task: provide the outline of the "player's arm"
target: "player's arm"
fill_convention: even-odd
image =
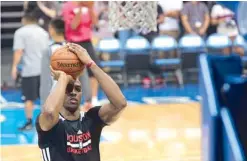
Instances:
[[[69,82],[72,81],[72,77],[68,75],[61,71],[54,71],[51,67],[52,76],[53,74],[54,79],[58,81],[53,89],[47,98],[43,106],[42,111],[39,117],[39,121],[40,127],[43,131],[48,131],[58,123],[59,119],[59,112],[63,105],[63,103],[65,95],[66,88]]]
[[[99,116],[105,123],[109,125],[118,119],[121,113],[125,108],[127,105],[127,103],[123,94],[116,83],[114,82],[110,76],[109,76],[95,64],[93,64],[90,68],[93,73],[95,77],[99,83],[102,89],[105,93],[110,103],[102,106],[99,111]]]
[[[188,20],[188,16],[186,15],[181,15],[181,20],[184,28],[187,33],[194,33],[194,32],[191,27]]]
[[[106,124],[110,124],[118,119],[121,113],[125,108],[127,105],[126,99],[125,98],[117,84],[113,81],[111,77],[109,76],[95,64],[93,63],[91,67],[90,68],[98,82],[108,98],[110,102],[111,103],[102,106],[99,111],[99,116]],[[68,44],[69,48],[72,52],[76,53],[80,60],[85,64],[92,62],[92,61],[86,50],[84,49],[80,46],[76,44]]]
[[[46,13],[44,14],[51,18],[55,18],[57,14],[55,9],[51,9],[45,6],[43,2],[41,1],[37,1],[37,4],[40,9],[40,11],[41,9],[43,13]]]
[[[14,53],[13,58],[12,69],[11,74],[13,79],[15,80],[17,76],[17,67],[21,60],[25,47],[25,38],[23,36],[22,32],[19,30],[17,30],[14,35],[13,43],[13,47]]]
[[[21,60],[23,53],[23,49],[18,49],[14,51],[13,61],[12,66],[12,70],[11,74],[13,79],[15,80],[17,77],[17,67]]]

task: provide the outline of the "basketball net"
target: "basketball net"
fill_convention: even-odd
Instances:
[[[145,34],[145,33],[149,33],[151,31],[157,31],[157,21],[156,23],[157,17],[157,2],[155,1],[110,1],[109,4],[109,21],[111,28],[112,26],[113,31],[115,31],[123,29],[132,29],[137,32],[139,33],[141,32]]]

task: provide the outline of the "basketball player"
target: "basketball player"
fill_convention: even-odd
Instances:
[[[50,72],[50,67],[49,69],[50,61],[50,57],[53,52],[58,48],[66,44],[64,33],[64,22],[62,19],[56,18],[57,19],[52,19],[49,24],[48,27],[49,34],[52,40],[52,42],[49,47],[47,51],[43,54],[42,59],[41,79],[40,81],[41,85],[40,90],[40,98],[41,104],[42,106],[44,102],[48,96],[52,88],[52,87],[56,82],[57,81],[53,81]],[[84,110],[88,110],[91,106],[91,99],[92,95],[91,94],[91,90],[89,84],[89,79],[86,68],[83,74],[80,78],[80,81],[85,83],[82,84],[82,88],[84,92],[85,103],[83,111]]]
[[[37,118],[36,123],[36,127],[38,134],[38,142],[39,146],[42,151],[43,161],[100,161],[99,145],[101,132],[103,127],[112,123],[117,120],[127,104],[124,96],[116,83],[95,64],[85,49],[78,45],[70,43],[68,46],[70,50],[78,56],[82,63],[86,65],[92,72],[102,88],[109,100],[109,103],[102,106],[99,106],[92,108],[86,113],[80,113],[79,107],[82,93],[80,81],[76,80],[74,81],[71,76],[67,75],[61,71],[56,71],[51,68],[52,74],[57,83],[49,95],[44,105],[41,113]]]
[[[48,33],[37,24],[36,14],[33,12],[29,13],[25,13],[22,19],[22,22],[24,26],[15,31],[14,38],[13,48],[14,52],[13,61],[11,74],[13,79],[15,80],[17,76],[17,65],[22,61],[22,69],[21,73],[22,79],[21,88],[24,99],[25,105],[25,111],[27,122],[23,126],[18,129],[22,131],[25,130],[31,130],[33,126],[32,123],[33,112],[34,102],[39,96],[40,79],[41,69],[41,59],[42,55],[47,48],[49,44],[49,37]]]

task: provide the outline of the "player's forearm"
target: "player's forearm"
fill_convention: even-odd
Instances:
[[[122,108],[126,107],[127,103],[125,98],[117,84],[113,81],[111,77],[109,76],[96,65],[93,65],[91,68],[92,71],[95,77],[111,103],[112,104],[117,108],[121,109]]]
[[[16,68],[19,63],[20,63],[21,59],[21,58],[23,54],[22,50],[17,50],[14,52],[13,61],[12,68]]]
[[[43,106],[43,112],[49,115],[57,114],[58,116],[60,109],[61,109],[63,105],[63,101],[65,96],[65,92],[68,82],[66,76],[60,76],[57,83],[56,83],[55,87],[51,92],[47,98]]]

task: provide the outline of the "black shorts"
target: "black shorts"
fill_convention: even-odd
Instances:
[[[91,41],[89,40],[90,41],[77,42],[75,43],[80,45],[84,48],[85,48],[92,59],[97,65],[99,61],[99,60],[96,54],[93,46]],[[89,77],[93,77],[94,76],[91,70],[89,68],[88,71]]]
[[[27,100],[31,101],[35,101],[38,97],[39,99],[39,95],[40,81],[40,76],[33,76],[31,77],[22,77],[22,84],[21,82],[22,86],[21,85],[22,93],[23,97],[24,95],[24,100],[27,101]]]

